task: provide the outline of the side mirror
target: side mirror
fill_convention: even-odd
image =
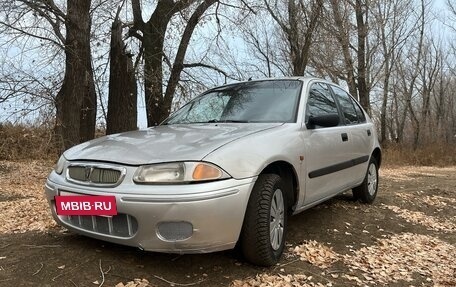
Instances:
[[[339,124],[340,118],[338,114],[326,114],[328,115],[314,116],[310,116],[306,125],[308,129],[312,129],[316,126],[327,127],[331,127],[338,126]]]

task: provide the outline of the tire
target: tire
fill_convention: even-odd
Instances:
[[[354,198],[361,201],[361,202],[371,204],[375,199],[377,195],[378,191],[378,165],[376,159],[372,156],[369,163],[367,172],[363,182],[360,186],[353,188],[353,192]]]
[[[279,260],[284,250],[285,236],[287,228],[287,202],[285,185],[281,177],[275,174],[263,174],[258,177],[249,199],[240,238],[240,242],[242,253],[247,261],[256,265],[263,266],[270,266],[276,264]],[[271,234],[271,228],[274,230]]]

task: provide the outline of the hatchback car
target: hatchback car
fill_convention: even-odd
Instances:
[[[373,122],[355,99],[337,85],[321,79],[295,77],[242,82],[211,89],[189,102],[157,127],[107,136],[78,145],[64,152],[46,182],[45,191],[53,216],[57,223],[76,233],[111,242],[138,247],[143,250],[174,253],[204,253],[234,248],[238,243],[247,261],[265,266],[274,264],[279,260],[284,248],[288,217],[318,204],[342,192],[352,189],[354,197],[366,203],[372,203],[377,195],[378,181],[378,169],[381,163],[381,151]],[[58,215],[55,198],[81,195],[114,196],[117,210],[116,215]]]

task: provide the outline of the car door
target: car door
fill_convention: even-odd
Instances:
[[[305,167],[301,171],[301,175],[306,178],[306,192],[304,201],[304,205],[312,204],[340,192],[347,184],[347,179],[350,175],[347,166],[351,158],[351,152],[349,131],[342,121],[342,116],[338,106],[330,89],[326,83],[318,82],[314,82],[309,85],[306,105],[305,116],[305,120],[307,128],[303,131],[304,135],[305,155]],[[309,118],[314,117],[322,116],[336,114],[340,116],[340,121],[339,125],[331,127],[313,126],[309,126]]]
[[[373,124],[367,122],[364,113],[358,103],[344,90],[331,84],[330,87],[333,92],[342,112],[344,123],[348,129],[350,152],[349,150],[350,157],[353,162],[353,166],[349,168],[351,170],[347,183],[351,187],[362,181],[365,175],[370,154],[370,150],[373,145],[374,137],[374,128]]]

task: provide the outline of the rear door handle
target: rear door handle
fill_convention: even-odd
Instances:
[[[367,135],[370,136],[371,136],[371,130],[369,128],[367,131]]]
[[[348,141],[348,134],[347,133],[343,133],[341,134],[342,140],[343,141],[345,141],[343,142]]]

